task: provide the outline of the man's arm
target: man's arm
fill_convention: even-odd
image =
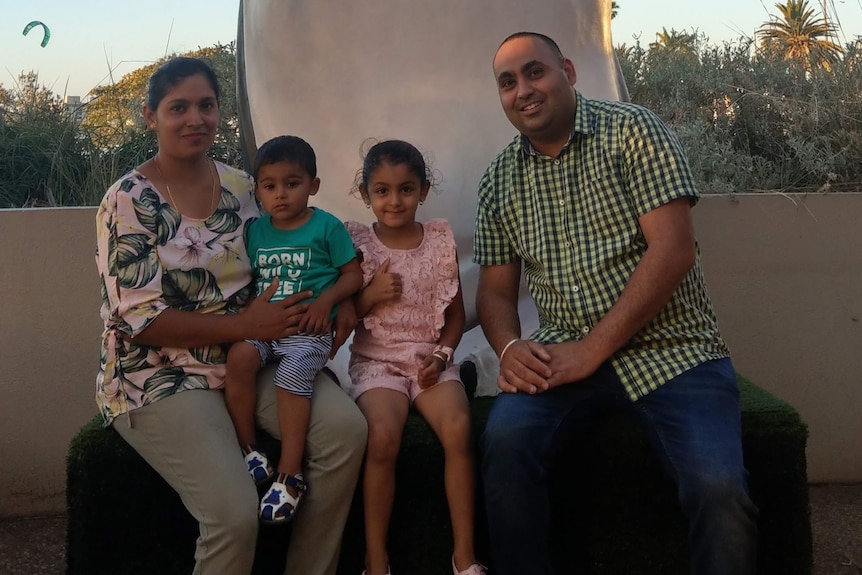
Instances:
[[[551,357],[549,364],[553,372],[548,381],[553,386],[581,380],[590,375],[606,360],[622,347],[664,308],[683,279],[695,262],[696,250],[689,198],[685,197],[673,200],[641,216],[639,222],[648,247],[628,281],[618,300],[583,340],[545,346]]]
[[[503,392],[522,391],[532,393],[548,388],[547,378],[551,376],[551,371],[546,362],[551,359],[540,344],[520,339],[520,321],[518,311],[518,297],[521,267],[520,261],[507,264],[487,266],[481,266],[476,299],[477,314],[486,338],[499,356],[505,349],[505,354],[501,361],[498,385]],[[510,344],[515,339],[516,343]]]

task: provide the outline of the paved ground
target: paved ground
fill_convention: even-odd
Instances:
[[[862,575],[862,484],[849,486],[812,486],[810,490],[814,547],[814,564],[813,575]]]
[[[854,485],[822,485],[812,486],[810,491],[814,548],[814,564],[813,575],[862,575],[862,484]],[[58,517],[0,520],[0,575],[60,575],[65,572],[64,552],[65,536],[65,517]]]

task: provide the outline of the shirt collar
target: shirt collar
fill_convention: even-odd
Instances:
[[[587,134],[593,134],[595,130],[592,112],[589,105],[589,100],[576,90],[574,90],[576,99],[576,107],[572,130],[568,140],[563,147],[564,150],[571,142],[576,133]],[[521,147],[524,153],[528,155],[536,156],[540,155],[534,148],[527,137],[521,134],[520,139]]]

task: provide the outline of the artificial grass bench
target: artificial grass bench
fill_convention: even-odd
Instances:
[[[685,522],[674,496],[674,491],[637,424],[619,416],[601,425],[562,455],[552,488],[555,559],[562,573],[617,575],[689,574]],[[67,574],[186,575],[192,571],[197,526],[175,493],[113,430],[103,428],[95,418],[72,440],[67,461]],[[753,498],[759,509],[759,575],[811,575],[812,553],[805,452],[807,429],[795,409],[743,379],[739,379],[743,410],[743,444]],[[392,572],[426,575],[450,574],[451,534],[442,477],[443,452],[431,430],[418,414],[410,413],[398,462],[398,485],[390,532]],[[364,548],[361,495],[358,491],[346,528],[338,575],[356,575],[362,571]],[[289,527],[261,526],[254,574],[282,574]],[[471,399],[475,438],[484,427],[493,398]],[[477,516],[477,550],[481,559],[487,560],[487,536],[480,504]],[[275,440],[265,441],[266,450],[278,454]],[[131,483],[143,497],[128,499]]]

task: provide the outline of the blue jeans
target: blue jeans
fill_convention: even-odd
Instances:
[[[502,394],[496,399],[481,440],[481,462],[494,571],[497,575],[550,575],[554,573],[548,544],[550,506],[548,488],[553,462],[561,445],[612,409],[622,409],[638,418],[643,424],[653,448],[677,486],[679,503],[689,522],[689,544],[692,575],[748,575],[756,572],[757,510],[749,495],[742,453],[739,394],[731,359],[708,361],[680,375],[638,401],[632,403],[612,368],[606,363],[592,377],[538,394]]]

